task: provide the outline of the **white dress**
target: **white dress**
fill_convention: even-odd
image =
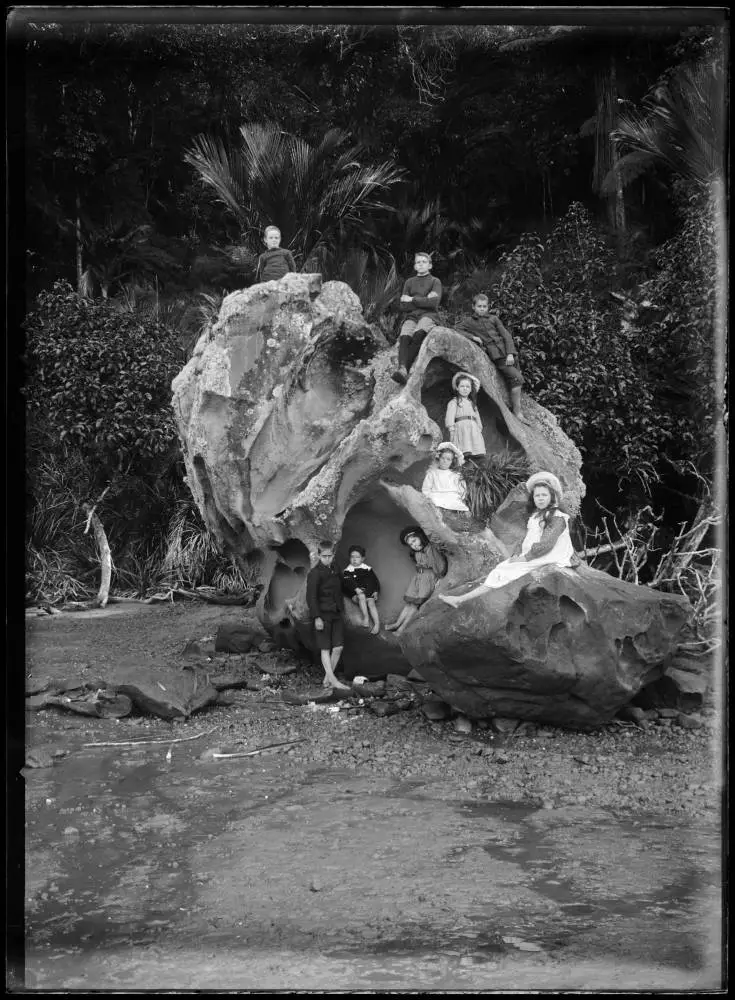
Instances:
[[[547,553],[529,561],[510,562],[506,560],[498,564],[490,573],[483,584],[487,587],[498,588],[523,576],[544,565],[555,564],[561,567],[571,567],[574,554],[574,549],[569,530],[569,515],[557,510],[554,516],[561,516],[565,522],[564,529],[551,550]],[[543,524],[538,515],[534,514],[528,519],[527,532],[521,547],[521,553],[525,555],[533,545],[540,541],[543,531]]]
[[[487,454],[482,432],[482,421],[471,400],[454,397],[448,404],[445,417],[445,423],[449,432],[449,439],[461,452],[477,455]]]
[[[465,502],[466,486],[459,472],[449,469],[443,470],[432,466],[427,472],[422,485],[422,492],[438,507],[449,510],[468,512],[469,508]]]

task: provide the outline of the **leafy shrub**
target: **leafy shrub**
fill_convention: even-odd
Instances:
[[[95,467],[97,481],[105,481],[116,469],[143,469],[147,462],[168,453],[176,434],[170,404],[170,384],[179,367],[179,357],[170,333],[153,318],[119,312],[110,302],[91,302],[79,296],[67,282],[56,282],[51,291],[39,294],[35,309],[26,320],[29,377],[27,387],[31,432],[45,438],[44,444],[62,452],[76,451]]]
[[[561,426],[581,450],[589,479],[615,469],[620,480],[646,492],[645,478],[660,465],[660,457],[676,445],[690,452],[695,419],[672,406],[662,390],[673,377],[683,356],[663,329],[653,336],[628,320],[624,306],[625,296],[614,297],[611,278],[615,273],[615,255],[582,206],[574,203],[546,239],[527,233],[515,248],[500,258],[501,272],[494,298],[502,320],[516,339],[528,393],[558,416]],[[698,296],[692,277],[686,283],[688,304],[675,297],[668,328],[686,328],[688,307],[706,308],[706,292]],[[655,357],[657,370],[651,371],[651,357]],[[681,457],[695,457],[693,451]]]
[[[474,518],[487,522],[515,486],[526,480],[530,473],[528,463],[524,456],[520,456],[505,449],[504,451],[490,454],[480,459],[465,462],[460,471],[466,486],[466,501]]]

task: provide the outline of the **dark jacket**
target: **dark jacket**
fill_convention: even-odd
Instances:
[[[344,605],[341,577],[333,566],[326,567],[320,562],[310,570],[307,576],[307,590],[306,599],[310,615],[314,618],[319,617],[333,619],[341,617]]]
[[[515,358],[517,351],[512,337],[497,316],[491,315],[481,317],[473,315],[462,319],[455,329],[459,332],[477,337],[481,340],[483,348],[493,362],[504,361],[507,355],[512,354]]]
[[[357,587],[361,588],[367,597],[379,592],[380,585],[377,577],[373,569],[364,563],[358,567],[347,566],[342,575],[342,582],[343,592],[350,597],[354,597]]]
[[[402,302],[399,298],[398,305],[399,311],[407,314],[405,318],[417,320],[423,316],[436,312],[440,303],[442,294],[442,285],[438,278],[428,274],[424,276],[415,276],[408,279],[404,284],[402,295],[413,296],[413,302]],[[437,293],[436,297],[428,298],[429,293],[433,291]]]
[[[256,283],[279,279],[286,274],[297,270],[293,255],[286,249],[279,247],[274,249],[266,251],[259,256],[257,264],[255,280]]]

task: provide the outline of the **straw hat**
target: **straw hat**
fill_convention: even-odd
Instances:
[[[535,487],[542,485],[547,487],[555,495],[556,503],[560,503],[563,497],[563,489],[560,480],[552,473],[545,471],[541,471],[531,475],[524,486],[531,496]]]
[[[452,380],[452,387],[455,392],[457,391],[457,386],[460,379],[469,379],[474,387],[475,391],[479,391],[480,387],[480,382],[477,377],[467,372],[463,371],[456,373]]]
[[[463,452],[455,445],[450,442],[441,442],[436,449],[436,456],[438,457],[440,453],[446,450],[453,452],[458,461],[460,467],[465,461]]]
[[[400,542],[405,545],[408,544],[407,540],[410,535],[415,535],[422,539],[426,543],[428,540],[423,530],[419,526],[411,525],[402,530],[400,533]]]

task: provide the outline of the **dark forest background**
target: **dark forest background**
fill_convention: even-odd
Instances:
[[[244,586],[243,568],[219,552],[188,497],[169,404],[171,382],[228,292],[252,283],[264,224],[277,223],[300,268],[347,281],[360,295],[366,315],[393,340],[397,331],[394,303],[417,248],[430,248],[444,289],[443,316],[448,325],[469,308],[473,293],[486,290],[518,344],[528,392],[551,411],[582,451],[588,495],[578,528],[582,544],[624,541],[608,558],[630,551],[630,565],[616,571],[642,582],[665,583],[662,565],[686,550],[710,552],[700,566],[712,568],[716,424],[721,417],[716,348],[723,296],[725,39],[714,27],[483,26],[59,24],[27,23],[12,39],[24,73],[23,126],[11,139],[11,152],[22,149],[25,193],[27,600],[56,602],[88,596],[95,589],[100,560],[85,527],[85,503],[94,503],[109,535],[118,591],[143,594],[163,581],[228,590]]]

